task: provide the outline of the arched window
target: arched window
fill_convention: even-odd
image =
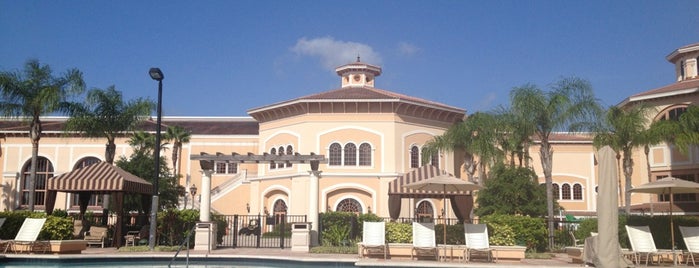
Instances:
[[[371,166],[372,156],[372,149],[370,144],[366,143],[362,143],[359,148],[359,165],[362,166]]]
[[[276,149],[277,148],[272,148],[270,151],[270,155],[275,155],[277,154]],[[276,169],[276,164],[273,162],[271,162],[269,168],[272,169]]]
[[[556,183],[552,183],[552,191],[553,197],[555,200],[559,200],[560,198],[560,194],[559,185]]]
[[[279,224],[285,221],[287,210],[287,206],[285,202],[281,199],[276,201],[275,202],[273,206],[273,212],[275,220],[275,224]]]
[[[101,162],[100,158],[92,157],[86,157],[81,159],[74,165],[73,170],[81,168],[97,163]],[[99,194],[93,194],[90,199],[88,206],[102,206],[102,201],[103,195]],[[70,206],[75,206],[75,207],[79,206],[78,194],[71,194],[72,197]]]
[[[677,106],[667,109],[664,111],[658,114],[659,115],[655,118],[658,120],[672,120],[677,121],[682,114],[687,111],[687,106],[681,105],[683,106]]]
[[[571,198],[571,188],[569,184],[565,183],[564,183],[561,188],[561,199],[566,200],[570,200]]]
[[[352,212],[360,214],[362,214],[362,208],[360,204],[357,200],[350,198],[346,198],[339,202],[337,206],[336,211],[348,212]]]
[[[347,143],[344,148],[344,165],[347,166],[355,166],[357,163],[357,148],[355,144],[351,143]]]
[[[281,156],[285,155],[285,148],[282,146],[280,146],[278,150],[278,155]],[[285,166],[285,162],[281,161],[277,163],[277,167],[280,168],[284,168]]]
[[[434,167],[439,167],[439,154],[440,153],[436,152],[431,156],[430,162],[431,160],[431,165],[436,166]]]
[[[342,148],[340,144],[338,143],[334,143],[330,145],[329,150],[329,163],[327,163],[331,166],[338,166],[342,164],[341,160],[342,156]]]
[[[419,166],[420,161],[419,160],[419,153],[420,155],[419,148],[416,146],[412,146],[410,150],[410,168],[418,168]]]
[[[573,199],[576,200],[581,200],[583,199],[582,190],[582,185],[577,183],[573,185]]]
[[[431,203],[426,201],[421,201],[418,205],[415,210],[415,214],[419,222],[432,222],[433,220],[434,210]]]
[[[294,155],[294,151],[292,146],[290,145],[287,146],[286,154],[289,155]],[[289,167],[292,167],[293,165],[294,164],[290,162],[286,164],[288,168]]]
[[[32,197],[34,200],[34,205],[39,206],[45,206],[46,189],[47,179],[53,177],[54,169],[51,162],[47,158],[39,156],[37,159],[36,174],[34,182],[34,196]],[[20,206],[28,206],[30,198],[30,185],[29,186],[30,181],[31,159],[25,163],[25,164],[22,170],[22,194],[20,202]]]

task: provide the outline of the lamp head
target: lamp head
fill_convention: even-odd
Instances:
[[[192,196],[196,195],[197,189],[197,188],[195,184],[192,184],[192,185],[189,190],[190,190],[190,192]]]
[[[161,70],[158,68],[152,67],[154,68],[150,68],[149,73],[150,77],[154,80],[158,81],[162,81],[164,78],[164,76]]]

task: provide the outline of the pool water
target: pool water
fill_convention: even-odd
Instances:
[[[19,258],[7,258],[5,259],[0,259],[0,267],[14,268],[41,267],[80,267],[111,268],[124,267],[181,268],[187,267],[194,268],[302,268],[346,268],[355,267],[353,262],[307,262],[287,260],[279,260],[236,258],[225,259],[219,258],[213,259],[198,259],[190,258],[189,266],[184,259],[178,259],[169,266],[170,259],[138,258],[120,259],[98,258],[51,259]]]

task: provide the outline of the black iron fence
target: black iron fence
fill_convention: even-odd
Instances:
[[[308,221],[306,215],[286,215],[282,214],[272,215],[230,215],[224,216],[226,223],[226,233],[219,247],[231,247],[235,248],[239,247],[258,248],[287,248],[291,246],[291,228],[293,223],[304,222]]]

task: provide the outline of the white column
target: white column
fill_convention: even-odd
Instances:
[[[311,246],[315,246],[319,245],[318,241],[319,227],[319,216],[318,218],[319,210],[319,180],[321,172],[323,171],[313,170],[309,172],[310,177],[309,188],[309,192],[310,196],[309,201],[309,207],[308,211],[309,215],[309,222],[312,222],[311,229]]]
[[[212,170],[202,170],[201,194],[200,195],[201,199],[200,204],[200,215],[199,220],[203,222],[209,222],[210,220],[211,184],[211,175],[215,172]]]
[[[217,241],[216,237],[217,231],[217,225],[213,222],[210,221],[211,184],[211,175],[215,172],[210,169],[205,169],[201,171],[202,173],[201,192],[200,213],[199,222],[197,223],[197,227],[195,230],[195,243],[194,250],[206,250],[209,252],[217,247]]]

